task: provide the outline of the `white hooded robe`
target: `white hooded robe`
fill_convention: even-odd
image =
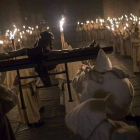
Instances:
[[[76,76],[72,81],[74,89],[78,92],[79,88],[80,89],[81,95],[80,101],[83,102],[91,98],[103,98],[109,93],[111,94],[110,101],[108,105],[107,112],[107,116],[111,119],[119,119],[124,117],[131,112],[131,105],[132,97],[134,93],[134,90],[132,85],[128,79],[127,78],[121,79],[120,79],[111,72],[112,68],[112,65],[109,59],[102,50],[100,50],[97,58],[96,63],[94,67],[94,70],[90,71],[90,73],[85,75],[83,71],[79,76]],[[99,94],[99,91],[102,90],[106,92],[107,94]],[[85,80],[84,81],[90,74],[91,79]]]

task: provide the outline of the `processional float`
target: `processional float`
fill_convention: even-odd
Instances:
[[[55,86],[51,84],[50,75],[65,74],[66,74],[68,90],[69,92],[69,102],[72,102],[71,90],[70,89],[69,76],[67,63],[71,62],[87,60],[94,59],[96,59],[100,48],[99,44],[96,45],[95,41],[93,41],[93,43],[87,47],[77,48],[70,50],[64,49],[66,50],[53,50],[52,47],[51,40],[53,39],[53,35],[49,32],[45,31],[44,32],[40,34],[40,39],[36,42],[35,47],[31,49],[29,48],[25,48],[18,50],[6,53],[0,53],[0,72],[4,72],[8,71],[17,70],[17,75],[19,79],[19,80],[20,97],[22,110],[23,109],[27,108],[25,106],[24,99],[22,93],[22,89],[21,82],[20,80],[25,79],[39,77],[42,81],[44,85],[44,86],[38,88],[48,87]],[[34,76],[20,77],[19,69],[27,69],[29,68],[35,68],[35,69],[38,74],[39,75]],[[64,63],[65,65],[65,71],[50,73],[48,72],[51,70],[55,69],[55,66],[59,64],[63,64]],[[108,54],[113,52],[113,48],[112,46],[108,46],[108,47],[101,48]],[[17,58],[21,56],[27,56],[27,58],[19,59]]]

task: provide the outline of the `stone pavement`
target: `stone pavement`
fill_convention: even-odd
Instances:
[[[12,125],[17,140],[70,140],[80,140],[82,139],[72,133],[66,128],[64,117],[65,119],[65,108],[64,106],[60,106],[59,99],[59,91],[58,87],[53,87],[49,88],[39,89],[39,93],[40,93],[42,103],[45,107],[45,111],[41,113],[41,118],[45,123],[44,125],[38,128],[30,128],[20,122],[19,113],[18,115],[17,107],[15,107],[12,111],[8,113],[8,116]],[[118,54],[111,54],[109,56],[114,66],[123,70],[130,75],[130,80],[132,83],[135,89],[135,97],[134,95],[132,106],[133,106],[132,110],[133,114],[138,115],[140,115],[140,74],[134,75],[133,72],[133,66],[132,59],[128,57],[129,58],[123,58]],[[89,42],[81,43],[75,42],[77,43],[71,43],[76,46],[78,45],[82,47],[89,44]],[[56,83],[58,82],[52,76],[52,81]]]

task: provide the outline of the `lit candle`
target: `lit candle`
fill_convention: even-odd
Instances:
[[[30,34],[32,34],[32,31],[30,31]]]
[[[62,19],[59,21],[60,25],[60,32],[63,32],[63,26],[65,22],[65,19],[62,15]]]
[[[5,43],[1,40],[0,39],[0,44],[1,44]]]
[[[130,27],[129,26],[126,22],[126,27]]]

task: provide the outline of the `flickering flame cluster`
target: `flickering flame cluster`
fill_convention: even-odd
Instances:
[[[13,29],[14,27],[13,31],[9,30],[10,29],[6,30],[5,36],[10,37],[10,39],[14,39],[15,34],[18,33],[19,34],[18,39],[18,41],[21,41],[19,40],[23,38],[23,35],[27,34],[32,35],[35,30],[38,30],[39,26],[38,25],[34,27],[29,27],[31,26],[28,27],[24,25],[23,24],[22,29],[17,28],[16,25],[13,25]],[[51,27],[47,27],[47,30],[51,29],[49,28]]]
[[[138,17],[134,15],[132,13],[128,16],[129,15],[122,15],[121,17],[117,18],[112,18],[108,17],[106,20],[104,19],[97,18],[94,22],[93,20],[91,21],[81,22],[79,22],[78,20],[77,25],[82,26],[83,26],[83,24],[87,25],[89,24],[93,24],[93,25],[95,24],[99,26],[101,26],[108,29],[109,30],[113,31],[111,32],[119,31],[119,33],[121,33],[127,29],[131,32],[132,29],[131,29],[130,25],[133,25],[131,24],[135,25],[140,26],[140,17]],[[120,32],[120,28],[121,26],[121,30]],[[122,28],[123,26],[123,30],[122,32]]]

